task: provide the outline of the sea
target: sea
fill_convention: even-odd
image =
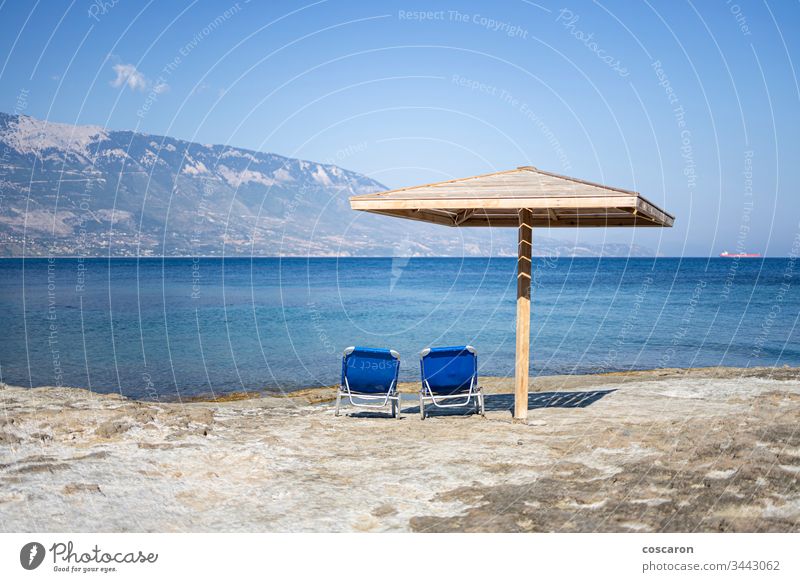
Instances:
[[[393,258],[44,258],[0,260],[0,381],[10,385],[80,387],[150,400],[176,400],[246,391],[284,392],[339,383],[342,350],[353,345],[396,349],[401,355],[401,381],[419,380],[419,352],[426,347],[470,344],[477,349],[480,375],[513,376],[515,344],[516,260],[512,258]],[[531,334],[531,375],[580,374],[659,368],[721,366],[800,366],[800,267],[794,258],[738,259],[702,258],[586,258],[534,257]]]

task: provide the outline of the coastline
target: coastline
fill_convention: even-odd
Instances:
[[[530,392],[548,390],[581,389],[609,381],[620,383],[632,381],[649,381],[678,376],[684,377],[746,378],[782,379],[800,377],[800,368],[785,366],[779,368],[759,367],[744,368],[731,366],[710,366],[687,368],[669,368],[566,374],[544,374],[530,378]],[[180,398],[170,395],[161,395],[157,398],[137,398],[111,391],[94,389],[90,392],[98,394],[118,394],[127,400],[145,403],[220,403],[263,398],[295,399],[298,403],[321,404],[335,401],[337,385],[320,385],[280,390],[271,389],[255,390],[238,390],[217,393],[199,392]],[[496,394],[513,391],[513,377],[493,376],[480,376],[480,382],[486,393]],[[419,390],[419,381],[398,383],[398,391],[405,396],[404,402],[412,402]],[[60,388],[84,390],[80,387],[40,385],[25,389]],[[5,385],[17,388],[24,388],[0,382],[0,388]]]
[[[746,368],[715,366],[714,367],[672,368],[620,371],[586,374],[544,375],[530,378],[529,392],[568,390],[582,390],[609,383],[620,385],[630,382],[667,380],[677,378],[712,378],[723,379],[750,378],[800,381],[800,368],[786,367],[777,368],[759,367]],[[226,402],[229,396],[236,400],[267,396],[279,398],[298,399],[309,404],[334,402],[337,386],[322,386],[305,388],[289,391],[283,394],[247,392],[216,397],[209,395],[201,395],[191,398],[190,402]],[[513,377],[481,376],[480,383],[486,394],[499,394],[513,392]],[[404,402],[412,402],[419,390],[419,382],[402,382],[397,385],[400,393],[407,396]]]
[[[487,394],[487,418],[447,414],[419,420],[414,399],[415,383],[403,384],[403,417],[397,420],[363,412],[337,418],[328,404],[333,388],[220,402],[148,402],[74,388],[18,388],[7,386],[0,388],[0,530],[10,531],[800,531],[800,368],[703,368],[534,378],[528,424],[513,424],[509,411],[512,379],[483,378]]]

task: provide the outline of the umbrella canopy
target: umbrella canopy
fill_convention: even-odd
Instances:
[[[530,296],[532,237],[532,227],[628,227],[632,226],[671,227],[675,218],[635,192],[547,172],[526,165],[517,169],[351,197],[350,204],[352,209],[455,227],[514,227],[519,229],[517,280],[516,362],[515,373],[515,419],[525,420],[527,416],[530,336]]]
[[[543,171],[528,165],[512,170],[352,197],[350,202],[353,209],[459,227],[519,227],[518,212],[522,209],[529,209],[533,212],[531,226],[544,227],[672,226],[674,218],[648,201],[637,192],[603,185]]]

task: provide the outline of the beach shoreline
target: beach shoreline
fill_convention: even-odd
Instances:
[[[534,378],[527,425],[511,422],[512,378],[482,378],[487,397],[487,415],[439,414],[420,421],[415,397],[416,383],[403,384],[403,412],[400,420],[346,408],[337,419],[330,404],[334,387],[241,399],[174,402],[139,401],[75,388],[0,388],[0,523],[1,531],[516,531],[800,531],[800,368],[698,368]]]
[[[666,378],[685,377],[789,379],[800,377],[800,367],[783,366],[774,368],[760,367],[710,366],[706,367],[649,369],[569,374],[544,374],[530,377],[529,392],[565,389],[581,389],[609,381],[619,383],[634,381],[652,381]],[[93,387],[90,392],[98,394],[117,394],[128,400],[140,402],[183,403],[220,403],[263,398],[282,398],[310,404],[334,402],[338,385],[317,385],[297,388],[281,389],[266,388],[261,390],[253,389],[212,392],[192,392],[184,397],[158,393],[152,398],[141,398],[126,395],[116,390]],[[513,387],[513,376],[480,375],[480,382],[487,393],[500,393]],[[418,381],[403,381],[398,383],[398,390],[407,402],[418,394],[420,386]],[[14,388],[37,389],[63,388],[81,390],[86,389],[78,386],[63,386],[37,385],[29,388],[0,382],[0,388],[5,386]]]
[[[667,380],[677,378],[712,378],[723,379],[750,378],[784,380],[800,379],[800,368],[785,366],[779,368],[761,367],[742,368],[736,367],[715,366],[714,367],[670,368],[605,372],[589,374],[557,374],[532,377],[529,382],[529,392],[564,390],[580,390],[611,382],[623,386],[626,382]],[[263,397],[271,397],[295,399],[311,404],[333,402],[336,396],[337,386],[319,386],[288,391],[284,393],[264,392],[245,392],[222,394],[217,397],[207,394],[190,397],[191,402],[221,402]],[[485,392],[489,394],[496,394],[513,391],[513,376],[481,376],[480,383]],[[399,382],[398,389],[409,403],[420,390],[420,382]]]

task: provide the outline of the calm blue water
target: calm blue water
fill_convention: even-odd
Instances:
[[[7,384],[80,386],[138,397],[172,399],[190,395],[261,389],[278,390],[337,383],[342,349],[352,344],[392,348],[401,352],[403,380],[418,378],[418,351],[426,346],[470,343],[477,347],[483,375],[514,374],[515,259],[385,259],[66,259],[0,260],[0,375]],[[750,260],[712,259],[535,259],[532,332],[533,374],[580,373],[660,367],[711,366],[800,365],[800,287],[796,279],[800,266],[787,259]]]

